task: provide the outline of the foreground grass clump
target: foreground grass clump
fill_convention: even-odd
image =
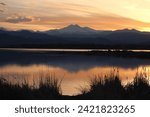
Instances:
[[[82,98],[87,99],[105,99],[103,100],[108,99],[123,99],[125,94],[125,87],[122,85],[120,80],[118,76],[111,77],[111,78],[107,76],[108,77],[102,78],[97,78],[97,77],[91,80],[90,83],[90,88],[89,90],[82,88],[84,89],[80,89],[81,92],[83,92],[85,93],[77,96],[82,99]]]
[[[90,89],[88,90],[84,88],[80,89],[81,92],[85,92],[77,96],[78,99],[94,99],[111,100],[117,100],[117,99],[121,100],[125,100],[134,99],[134,100],[139,99],[150,99],[150,87],[149,82],[146,78],[141,75],[142,76],[136,76],[133,82],[129,83],[126,85],[122,85],[121,81],[118,76],[108,76],[104,78],[96,78],[91,80],[90,85]]]
[[[133,82],[127,85],[126,84],[125,90],[126,88],[126,97],[124,98],[129,99],[150,99],[150,87],[149,82],[146,78],[137,76],[136,77]]]
[[[11,100],[16,99],[26,100],[31,99],[29,100],[36,99],[59,99],[61,95],[61,90],[60,85],[61,83],[57,80],[55,78],[49,77],[48,78],[44,80],[46,81],[40,80],[38,88],[35,85],[31,87],[32,86],[30,86],[25,82],[21,85],[17,84],[13,85],[9,83],[5,80],[1,78],[0,79],[0,99],[13,99]]]
[[[30,86],[25,82],[21,85],[16,84],[14,85],[11,84],[6,81],[5,79],[1,78],[0,79],[0,99],[19,99],[23,100],[24,99],[28,100],[35,99],[43,99],[41,100],[48,99],[46,100],[55,99],[88,99],[92,100],[96,99],[103,100],[115,100],[117,99],[122,100],[135,99],[133,100],[140,99],[150,99],[150,86],[149,81],[145,76],[141,75],[137,75],[132,82],[128,83],[127,85],[123,85],[118,75],[107,75],[109,76],[101,77],[97,77],[92,79],[89,84],[89,88],[80,88],[81,94],[73,96],[66,96],[62,95],[61,88],[61,82],[54,78],[50,76],[46,76],[46,79],[45,77],[40,79],[39,81],[39,85],[37,86],[33,85],[32,87]]]

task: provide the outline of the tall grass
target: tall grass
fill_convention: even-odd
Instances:
[[[144,76],[146,75],[143,74],[135,76],[134,80],[126,85],[123,85],[118,75],[110,75],[103,78],[98,76],[90,81],[90,88],[87,92],[87,88],[86,91],[84,88],[80,89],[80,92],[85,92],[80,95],[77,96],[77,98],[82,99],[97,99],[108,100],[106,99],[114,100],[118,100],[116,99],[123,100],[129,100],[135,99],[133,100],[140,99],[150,99],[150,87],[149,80]]]
[[[136,76],[133,82],[127,85],[126,84],[125,90],[126,88],[126,99],[129,99],[127,98],[132,99],[150,99],[150,87],[149,80],[147,79],[143,76]]]
[[[90,89],[87,91],[88,90],[84,91],[84,88],[79,91],[83,92],[87,92],[86,93],[79,95],[85,99],[123,99],[124,93],[125,93],[124,91],[124,87],[121,83],[121,81],[118,76],[113,76],[113,78],[111,74],[110,76],[100,77],[98,76],[93,79],[92,78],[89,84],[90,85]]]
[[[0,99],[22,99],[20,100],[27,99],[43,99],[41,100],[48,99],[46,100],[53,99],[100,99],[107,100],[109,99],[114,100],[119,99],[123,100],[134,99],[150,99],[150,87],[149,80],[146,78],[147,76],[143,74],[137,75],[136,76],[133,81],[125,85],[123,85],[118,74],[111,74],[103,77],[101,76],[95,76],[89,83],[89,88],[83,87],[80,88],[80,90],[81,94],[73,96],[66,96],[62,95],[61,85],[61,81],[57,80],[54,76],[48,75],[41,76],[39,79],[39,84],[37,87],[33,82],[34,86],[29,86],[26,80],[22,85],[17,84],[13,84],[13,85],[8,82],[4,78],[0,78]]]
[[[50,76],[48,76],[45,78],[46,77],[42,78],[44,77],[39,78],[39,84],[38,88],[34,83],[33,86],[29,86],[29,85],[26,80],[20,85],[21,84],[13,84],[13,85],[8,82],[3,78],[0,78],[0,99],[22,99],[20,100],[29,99],[59,99],[62,94],[61,93],[61,81],[57,80],[57,79]],[[41,80],[44,79],[46,80]]]

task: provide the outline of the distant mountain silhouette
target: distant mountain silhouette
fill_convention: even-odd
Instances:
[[[52,35],[58,35],[58,34],[62,36],[70,36],[75,35],[78,36],[76,35],[81,36],[93,35],[97,34],[97,31],[88,27],[82,27],[76,24],[73,25],[73,24],[70,25],[65,27],[61,29],[58,29],[46,31],[47,34]]]
[[[36,47],[41,48],[45,47],[52,48],[98,48],[125,48],[132,47],[137,48],[135,47],[145,48],[149,48],[150,42],[150,32],[141,32],[137,30],[133,29],[129,30],[129,29],[120,30],[112,31],[103,31],[95,30],[91,28],[87,27],[82,27],[76,24],[72,24],[70,25],[60,29],[50,30],[42,32],[38,32],[26,30],[13,31],[9,31],[3,28],[0,28],[0,47]]]
[[[134,29],[128,30],[130,29],[126,29],[122,30],[119,30],[113,31],[107,35],[103,36],[106,38],[112,41],[113,44],[145,44],[147,45],[150,41],[150,33],[146,32],[148,33],[138,31]]]

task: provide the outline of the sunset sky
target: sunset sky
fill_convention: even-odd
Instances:
[[[150,31],[150,0],[0,0],[0,27],[2,27],[14,30],[22,29],[37,30],[45,30],[57,28],[61,28],[67,25],[72,24],[78,24],[82,26],[86,26],[99,30],[114,30],[127,28],[132,29],[132,28],[137,29],[143,31]]]

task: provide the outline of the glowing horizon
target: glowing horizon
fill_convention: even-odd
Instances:
[[[75,0],[77,1],[69,0],[61,0],[61,2],[57,0],[53,1],[54,0],[25,0],[27,1],[19,0],[21,1],[15,0],[1,0],[0,3],[0,27],[2,27],[13,30],[27,29],[30,30],[38,30],[42,31],[51,29],[62,28],[68,25],[73,24],[77,24],[83,26],[90,27],[97,30],[115,30],[128,28],[129,29],[136,29],[142,31],[150,31],[150,13],[149,15],[150,9],[150,0],[104,0],[106,1],[100,0]]]

